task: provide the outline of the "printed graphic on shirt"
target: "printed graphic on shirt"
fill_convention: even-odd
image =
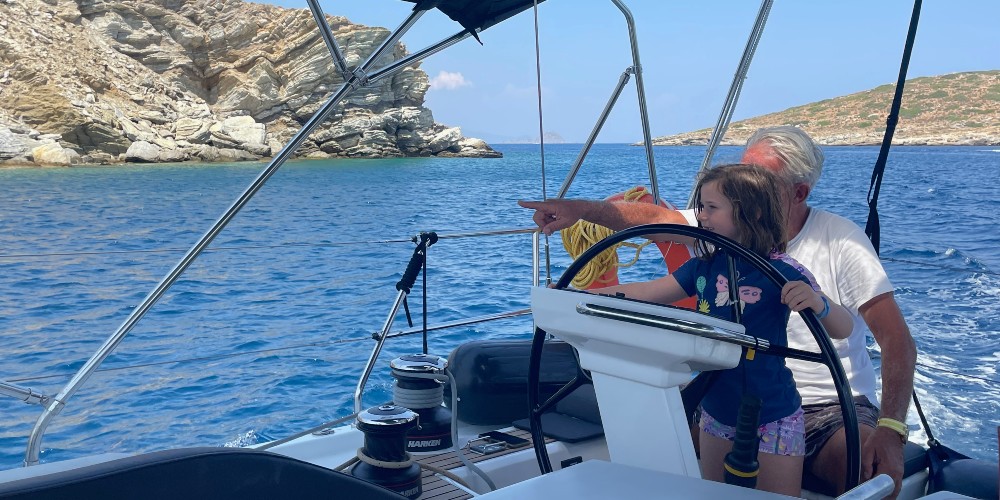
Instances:
[[[728,278],[720,274],[716,277],[716,285],[715,283],[717,294],[715,300],[715,305],[718,307],[723,307],[730,304]]]
[[[710,312],[710,306],[708,301],[703,299],[702,299],[698,301],[698,311],[702,313],[709,314]]]
[[[742,286],[738,287],[741,312],[742,312],[747,304],[754,304],[760,301],[762,296],[763,291],[761,288],[752,286]]]
[[[696,280],[696,288],[698,296],[700,297],[704,297],[704,293],[707,283],[707,279],[703,276],[699,276]],[[701,298],[698,301],[697,310],[702,313],[708,314],[710,311],[710,307],[708,301],[703,298]]]
[[[747,304],[756,304],[762,299],[763,291],[760,287],[743,285],[738,287],[738,296],[740,311],[743,312]],[[729,290],[729,281],[727,277],[720,274],[716,278],[716,296],[714,300],[716,307],[723,307],[731,304]],[[703,312],[708,311],[706,302],[706,307]],[[737,282],[741,280],[738,274]],[[702,278],[698,278],[700,283]],[[701,288],[698,293],[701,294]],[[702,302],[705,302],[703,298]]]

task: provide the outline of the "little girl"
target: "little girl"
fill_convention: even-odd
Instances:
[[[736,241],[754,253],[767,259],[789,282],[780,290],[752,266],[736,258],[736,283],[730,282],[726,252],[699,240],[695,248],[698,258],[689,260],[673,274],[654,280],[601,289],[601,293],[623,292],[627,297],[666,304],[696,295],[699,312],[734,321],[730,289],[735,285],[743,323],[748,334],[768,340],[772,345],[787,346],[786,324],[791,311],[813,309],[833,338],[845,338],[851,333],[852,323],[848,311],[822,296],[809,271],[783,252],[786,246],[785,222],[787,207],[784,197],[790,189],[778,176],[760,167],[738,164],[721,166],[705,171],[699,180],[695,198],[697,218],[700,227]],[[779,356],[758,353],[742,358],[738,367],[722,371],[702,402],[699,442],[703,478],[722,482],[724,477],[723,461],[732,447],[739,404],[744,393],[761,398],[757,489],[799,497],[805,447],[803,414],[800,398],[790,371]]]

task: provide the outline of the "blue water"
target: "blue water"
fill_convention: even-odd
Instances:
[[[515,199],[542,197],[538,146],[500,145],[504,159],[409,159],[300,161],[284,166],[158,303],[55,418],[43,440],[42,461],[66,459],[98,451],[137,452],[181,445],[244,445],[288,435],[350,413],[354,386],[373,345],[369,335],[383,327],[396,294],[395,288],[413,247],[406,239],[428,229],[447,234],[531,226],[530,212],[515,206]],[[0,379],[55,395],[260,171],[262,164],[0,169],[0,345]],[[882,254],[919,349],[917,390],[935,438],[975,457],[996,461],[1000,401],[1000,349],[995,339],[1000,327],[1000,218],[1000,151],[991,148],[899,147],[892,151],[881,195]],[[431,324],[528,307],[530,236],[516,235],[483,239],[444,239],[430,249],[427,303]],[[827,168],[812,201],[864,224],[869,178],[877,147],[827,147]],[[642,148],[598,144],[590,154],[569,197],[603,197],[644,182],[647,170]],[[18,467],[40,408],[0,395],[0,469]],[[655,148],[662,197],[683,204],[704,149],[696,147]],[[445,355],[461,341],[479,338],[527,338],[531,321],[524,317],[431,333],[430,352]],[[368,406],[389,399],[388,359],[421,349],[419,335],[389,342],[363,399]],[[547,145],[545,158],[547,194],[553,197],[580,148],[576,145]],[[568,263],[558,237],[551,240],[555,274]],[[422,289],[419,280],[409,303],[419,325]],[[740,148],[721,148],[717,161],[735,161]],[[393,329],[407,327],[400,313]]]

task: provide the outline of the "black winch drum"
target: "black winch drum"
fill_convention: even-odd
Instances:
[[[371,482],[412,499],[418,498],[422,494],[421,469],[405,449],[407,432],[418,425],[419,416],[409,409],[393,405],[384,405],[368,409],[357,415],[357,426],[364,434],[364,446],[359,452],[359,461],[349,470],[352,476]]]
[[[395,404],[416,412],[419,416],[419,426],[411,429],[407,436],[407,450],[411,452],[430,452],[450,449],[453,445],[451,427],[452,414],[450,410],[443,405],[443,380],[448,361],[443,358],[429,354],[412,354],[393,359],[390,364],[392,375],[396,380],[393,390]]]

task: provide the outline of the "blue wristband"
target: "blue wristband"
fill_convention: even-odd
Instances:
[[[821,298],[824,304],[824,308],[821,312],[817,314],[817,318],[821,320],[828,316],[830,309],[830,305],[828,299],[824,296],[821,295]]]

